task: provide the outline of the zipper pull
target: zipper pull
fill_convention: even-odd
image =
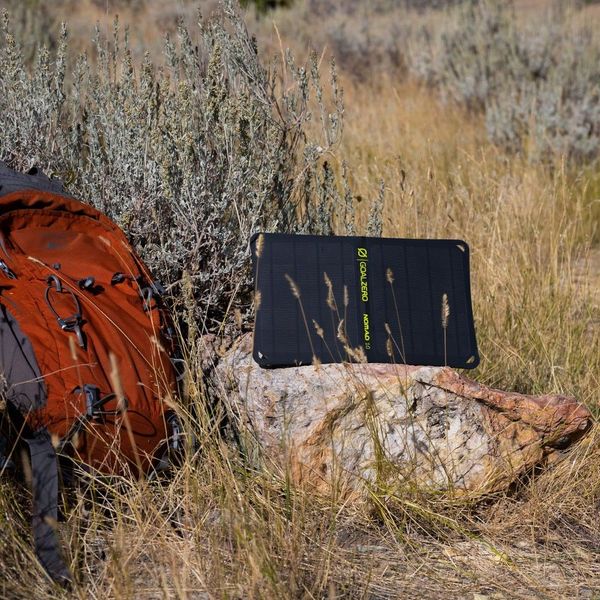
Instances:
[[[15,274],[5,262],[4,260],[0,259],[0,270],[2,270],[5,274],[5,275],[11,279],[17,279],[16,275]]]

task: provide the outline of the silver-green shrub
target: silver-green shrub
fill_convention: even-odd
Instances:
[[[447,13],[445,20],[426,24],[410,46],[409,64],[414,74],[440,90],[445,96],[464,104],[472,110],[484,110],[487,129],[492,140],[512,150],[520,151],[525,149],[530,157],[536,159],[558,155],[580,160],[595,159],[600,153],[600,37],[594,29],[583,24],[574,25],[567,10],[558,8],[542,17],[536,14],[535,22],[520,22],[511,3],[476,0],[464,3],[456,10]]]
[[[316,60],[306,67],[296,65],[288,52],[285,64],[262,66],[255,43],[233,5],[225,4],[217,17],[200,23],[195,32],[180,27],[177,40],[167,40],[165,67],[155,67],[147,57],[139,69],[133,65],[127,34],[121,35],[116,24],[112,41],[97,37],[93,56],[78,56],[71,68],[65,27],[53,54],[43,47],[36,52],[33,68],[27,68],[22,45],[12,33],[8,15],[4,13],[0,43],[0,156],[21,170],[36,165],[62,178],[71,193],[92,203],[120,223],[151,268],[176,291],[185,270],[185,280],[193,283],[197,315],[212,328],[233,305],[246,309],[250,301],[248,241],[255,230],[325,231],[331,228],[331,201],[319,204],[314,190],[321,187],[320,159],[339,139],[343,109],[332,69],[332,88],[324,95]],[[313,140],[308,132],[311,117],[320,124]],[[324,96],[332,99],[328,108]]]

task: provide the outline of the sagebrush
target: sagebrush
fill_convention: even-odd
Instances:
[[[430,87],[447,101],[465,105],[474,116],[484,113],[489,139],[510,151],[521,153],[534,161],[566,156],[574,162],[594,162],[600,154],[600,43],[594,19],[590,22],[581,2],[539,3],[539,10],[525,9],[526,3],[517,1],[468,0],[460,2],[393,2],[379,0],[368,5],[352,0],[337,2],[313,2],[306,0],[296,2],[291,12],[282,11],[278,21],[281,29],[301,40],[302,44],[328,48],[351,76],[375,89],[382,78],[393,76],[400,82],[408,73]]]
[[[476,67],[468,62],[457,76],[433,72],[428,86],[415,67],[430,65],[443,32],[452,32],[454,43],[462,45],[453,12],[429,11],[407,12],[395,1],[369,11],[366,3],[334,3],[297,1],[288,9],[279,9],[258,21],[246,14],[247,25],[258,35],[258,55],[248,59],[269,65],[270,55],[284,56],[288,42],[300,56],[312,39],[318,55],[294,71],[281,59],[275,94],[279,99],[300,75],[313,81],[312,69],[325,72],[330,48],[336,57],[344,90],[343,139],[340,120],[328,142],[323,127],[337,104],[330,86],[323,84],[324,115],[309,101],[296,152],[287,155],[292,205],[301,209],[292,227],[322,232],[371,229],[389,236],[462,238],[470,244],[474,309],[482,364],[472,376],[489,385],[524,392],[574,395],[599,416],[600,359],[599,177],[596,159],[568,151],[530,152],[529,131],[509,150],[488,140],[485,103],[468,103],[450,91]],[[82,598],[199,597],[264,598],[437,598],[486,596],[490,598],[595,598],[599,595],[600,547],[597,518],[600,499],[598,427],[563,459],[484,502],[442,493],[427,493],[405,480],[394,494],[375,489],[361,504],[323,496],[292,486],[285,471],[251,466],[233,445],[223,443],[210,411],[203,376],[206,360],[193,341],[205,327],[204,319],[189,318],[196,329],[186,342],[187,388],[181,411],[188,427],[201,442],[200,452],[187,458],[170,481],[106,481],[83,476],[60,526],[78,582],[74,594]],[[0,479],[0,593],[11,598],[55,598],[61,594],[51,586],[31,554],[23,489]],[[112,99],[110,107],[73,103],[71,83],[63,84],[63,128],[83,105],[103,115],[94,159],[113,167],[121,143],[135,149],[124,123],[138,124],[144,119],[119,111],[119,98],[128,96],[120,72],[105,77],[101,60],[112,62],[113,42],[103,42],[104,60],[91,51],[84,66],[99,83],[102,98]],[[134,215],[127,229],[145,245],[134,218],[154,226],[154,218],[143,215],[144,203],[166,209],[174,226],[188,225],[172,201],[142,181],[142,194],[126,181],[144,175],[137,166],[118,171],[103,167],[89,189],[117,215]],[[53,139],[46,128],[42,142],[29,144],[38,134],[28,107],[8,113],[25,117],[23,139],[12,161],[24,170],[34,163],[67,177],[71,191],[85,193],[85,182],[45,148]],[[178,98],[176,82],[189,86],[185,77],[175,79],[157,40],[144,45],[153,61],[153,85],[173,88],[154,96],[174,103],[165,115],[184,108],[203,126],[206,118]],[[0,99],[3,108],[26,96],[31,71],[23,69]],[[181,302],[196,315],[207,298],[185,275]],[[155,32],[156,2],[140,2],[134,22]],[[198,46],[204,67],[191,71],[199,88],[206,77],[213,47]],[[133,40],[140,34],[140,25],[129,37],[136,91],[140,94],[142,77]],[[432,34],[420,57],[408,43],[424,27]],[[37,38],[16,23],[24,44],[23,60],[34,54]],[[217,164],[241,168],[241,152],[226,149]],[[342,20],[347,23],[341,46],[330,44],[330,34]],[[189,132],[191,125],[149,126],[156,133]],[[548,17],[540,11],[532,13],[540,29],[531,36],[546,36]],[[510,28],[524,26],[522,12],[502,12]],[[214,138],[240,141],[218,119]],[[194,162],[178,153],[186,137],[171,139],[179,165]],[[172,31],[174,5],[165,3],[162,25]],[[75,48],[84,47],[85,30],[71,32]],[[79,20],[91,2],[69,4]],[[54,29],[49,56],[58,49],[60,29]],[[236,96],[227,77],[225,105]],[[182,233],[176,229],[158,232],[176,241]],[[212,312],[219,322],[229,300]],[[198,91],[186,97],[207,107]],[[192,47],[204,35],[191,28]],[[404,33],[398,38],[387,38],[395,26]],[[576,80],[561,69],[566,87]],[[52,81],[44,83],[51,97],[57,87]],[[110,203],[114,193],[128,210]],[[90,174],[95,166],[75,157]],[[226,19],[214,23],[232,34]],[[557,20],[554,27],[564,32],[568,22]],[[575,27],[582,15],[576,11],[569,22]],[[159,156],[171,160],[161,140]],[[67,52],[65,78],[73,70]],[[114,129],[117,142],[103,141]],[[486,46],[476,55],[487,62]],[[101,155],[106,142],[110,151],[106,160]],[[369,216],[371,204],[384,207]],[[460,63],[464,47],[452,55]],[[146,257],[162,250],[149,246]],[[58,158],[72,155],[58,147]],[[481,19],[469,27],[485,29]],[[245,189],[266,189],[250,182]],[[258,162],[259,149],[247,160]],[[322,7],[314,16],[306,7]],[[111,190],[102,192],[102,176]],[[261,169],[242,171],[256,177]],[[129,193],[137,199],[132,212]],[[282,43],[271,25],[276,22]],[[480,10],[462,6],[451,10]]]
[[[514,151],[524,151],[533,159],[564,156],[581,161],[596,159],[600,151],[600,43],[595,26],[584,23],[575,24],[568,9],[557,4],[552,12],[533,22],[520,22],[510,4],[482,1],[466,4],[448,15],[441,27],[423,27],[420,34],[412,44],[410,66],[417,75],[449,97],[476,111],[484,111],[488,134],[493,141]]]
[[[120,224],[155,273],[176,293],[184,271],[193,285],[196,304],[195,318],[202,319],[209,328],[217,327],[232,305],[246,312],[250,304],[248,239],[255,231],[324,231],[331,217],[331,207],[313,202],[313,193],[321,178],[320,158],[337,143],[341,130],[343,108],[336,84],[335,69],[331,70],[330,106],[325,106],[321,77],[314,55],[308,66],[296,65],[289,52],[282,63],[265,66],[259,58],[256,43],[233,5],[225,5],[221,13],[190,31],[181,25],[176,40],[165,41],[166,66],[155,69],[148,55],[139,67],[132,60],[127,31],[122,35],[116,20],[112,39],[104,41],[97,31],[93,56],[79,55],[69,69],[68,33],[64,25],[54,53],[40,46],[29,69],[20,42],[12,33],[8,13],[4,13],[0,49],[0,111],[4,117],[0,135],[0,155],[16,168],[40,167],[63,180],[70,192],[91,202]],[[321,126],[311,140],[306,123],[313,117]]]

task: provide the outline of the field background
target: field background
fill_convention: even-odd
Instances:
[[[301,139],[288,156],[290,189],[296,194],[309,170],[314,176],[304,198],[307,215],[313,202],[329,206],[331,230],[370,229],[387,236],[463,238],[471,246],[473,297],[482,365],[471,375],[487,385],[529,393],[572,394],[600,416],[600,61],[600,4],[520,0],[495,19],[496,3],[476,3],[475,13],[460,6],[433,9],[426,3],[295,0],[294,5],[260,13],[248,6],[243,18],[256,40],[261,63],[279,65],[276,95],[298,82],[285,48],[291,48],[298,63],[321,72],[323,92],[309,97]],[[160,485],[141,482],[93,482],[97,495],[111,498],[106,509],[90,508],[83,491],[76,493],[61,530],[81,578],[74,591],[81,598],[278,598],[287,597],[326,598],[600,598],[600,439],[598,429],[556,465],[501,496],[483,500],[423,491],[411,485],[377,491],[362,505],[349,505],[335,498],[315,498],[306,490],[289,488],[285,473],[250,468],[217,436],[201,407],[205,401],[198,349],[190,342],[187,351],[190,376],[184,406],[197,408],[190,425],[204,444],[200,458],[189,458],[171,480]],[[134,79],[139,79],[145,54],[158,66],[166,64],[163,35],[177,36],[178,20],[189,27],[194,38],[195,3],[151,0],[0,1],[11,10],[13,31],[22,44],[23,62],[32,68],[37,47],[47,43],[51,57],[60,49],[60,22],[68,21],[69,47],[65,60],[70,73],[80,52],[88,52],[91,65],[94,23],[109,41],[117,13],[121,30],[128,24]],[[0,589],[6,597],[57,597],[32,556],[26,535],[27,519],[17,507],[24,492],[0,478]],[[194,295],[194,279],[177,272],[170,281],[198,332],[247,327],[250,311],[241,299],[235,318],[226,309],[213,311]],[[65,164],[43,149],[32,152],[1,134],[2,152],[23,169],[34,160],[62,175]],[[524,42],[517,53],[528,67],[506,67],[503,37]],[[74,189],[90,196],[128,227],[128,218],[74,178]],[[343,94],[343,110],[327,80],[332,57]],[[5,118],[13,123],[20,110],[3,105]],[[216,3],[202,3],[205,18],[220,10]],[[223,287],[228,293],[239,286],[226,272]],[[146,258],[157,269],[164,263],[149,250]],[[342,124],[334,128],[328,116],[339,113]],[[194,258],[174,251],[172,261]],[[132,226],[131,235],[140,244],[141,234]],[[13,87],[3,87],[5,99]]]

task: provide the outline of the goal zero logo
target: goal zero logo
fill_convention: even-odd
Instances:
[[[363,337],[365,350],[370,350],[371,346],[370,324],[368,310],[369,295],[368,280],[368,249],[360,246],[357,250],[357,255],[359,274],[359,282],[360,296],[361,300],[364,305],[362,322],[363,330]]]
[[[369,301],[369,294],[367,274],[368,274],[368,256],[366,248],[358,248],[359,264],[359,269],[360,291],[361,301],[365,303]]]

